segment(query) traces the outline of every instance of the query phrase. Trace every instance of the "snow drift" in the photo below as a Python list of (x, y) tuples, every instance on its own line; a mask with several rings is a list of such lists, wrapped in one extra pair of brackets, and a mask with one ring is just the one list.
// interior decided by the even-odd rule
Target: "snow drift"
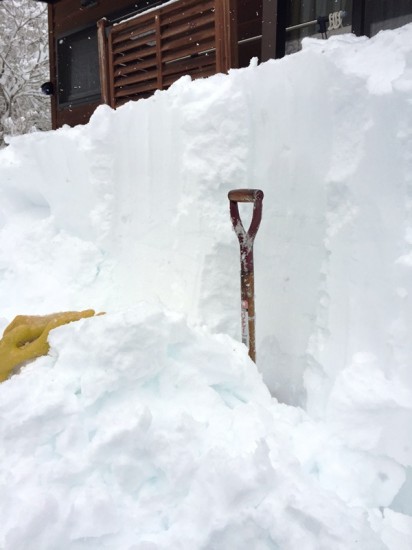
[[(307, 40), (303, 51), (288, 58), (194, 82), (184, 77), (168, 91), (113, 111), (100, 106), (87, 126), (14, 139), (0, 155), (0, 302), (4, 326), (17, 313), (38, 314), (59, 310), (91, 307), (108, 311), (107, 316), (59, 329), (51, 335), (51, 353), (0, 387), (2, 459), (0, 482), (4, 522), (0, 528), (0, 548), (24, 549), (29, 538), (39, 548), (206, 548), (409, 549), (412, 538), (410, 489), (412, 484), (412, 373), (411, 367), (412, 167), (412, 25), (385, 32), (370, 40), (342, 35), (325, 41)], [(243, 349), (230, 338), (239, 338), (239, 263), (237, 241), (231, 230), (226, 192), (239, 187), (258, 187), (265, 192), (263, 221), (255, 242), (258, 368), (274, 397), (304, 410), (277, 404), (269, 395)], [(165, 308), (185, 317), (192, 329), (165, 312)]]
[(50, 340), (54, 353), (1, 386), (1, 465), (10, 477), (2, 480), (2, 497), (0, 507), (5, 548), (25, 550), (29, 540), (32, 548), (111, 549), (229, 548), (244, 549), (298, 548), (348, 550), (358, 548), (377, 550), (384, 547), (368, 524), (362, 508), (347, 509), (341, 500), (316, 486), (304, 472), (295, 456), (289, 434), (302, 415), (274, 403), (241, 346), (228, 337), (210, 335), (200, 330), (191, 330), (175, 316), (140, 308), (55, 330)]

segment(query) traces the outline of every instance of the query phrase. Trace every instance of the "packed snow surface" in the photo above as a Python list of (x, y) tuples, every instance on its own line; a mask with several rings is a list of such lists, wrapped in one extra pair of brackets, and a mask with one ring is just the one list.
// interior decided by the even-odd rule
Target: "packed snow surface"
[[(412, 169), (412, 29), (411, 25), (369, 39), (345, 35), (324, 41), (306, 40), (302, 53), (193, 83), (187, 77), (147, 100), (127, 104), (116, 111), (100, 106), (88, 125), (14, 139), (0, 154), (0, 329), (18, 314), (39, 314), (92, 307), (107, 314), (55, 329), (50, 335), (50, 353), (27, 366), (0, 387), (0, 550), (164, 550), (409, 550), (412, 546)], [(240, 340), (239, 248), (229, 220), (227, 193), (231, 188), (261, 188), (265, 194), (262, 224), (255, 242), (257, 333), (257, 368), (250, 360)], [(251, 209), (241, 208), (245, 226)]]

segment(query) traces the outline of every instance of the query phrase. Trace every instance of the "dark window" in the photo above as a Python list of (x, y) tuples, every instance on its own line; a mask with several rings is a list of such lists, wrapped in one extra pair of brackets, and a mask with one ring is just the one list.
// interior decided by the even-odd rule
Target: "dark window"
[[(353, 0), (290, 0), (288, 6), (286, 33), (286, 53), (292, 53), (300, 49), (302, 39), (307, 36), (320, 36), (319, 32), (321, 29), (319, 25), (316, 21), (319, 17), (325, 18), (326, 31), (328, 35), (344, 32), (351, 32), (352, 28), (352, 6)], [(340, 12), (343, 14), (342, 21), (343, 28), (336, 30), (329, 30), (329, 14)]]
[(395, 0), (397, 1), (381, 0), (377, 1), (367, 0), (365, 3), (365, 26), (364, 33), (371, 36), (384, 29), (393, 29), (403, 25), (412, 21), (412, 0)]
[(60, 105), (69, 104), (77, 104), (99, 99), (101, 93), (100, 88), (99, 65), (97, 35), (97, 30), (94, 25), (93, 27), (80, 31), (58, 39), (57, 44), (58, 72), (58, 96)]
[(346, 17), (351, 17), (352, 5), (352, 0), (291, 0), (290, 3), (288, 26), (299, 24), (313, 20), (320, 16), (327, 16), (331, 13), (336, 12), (341, 10), (346, 12)]

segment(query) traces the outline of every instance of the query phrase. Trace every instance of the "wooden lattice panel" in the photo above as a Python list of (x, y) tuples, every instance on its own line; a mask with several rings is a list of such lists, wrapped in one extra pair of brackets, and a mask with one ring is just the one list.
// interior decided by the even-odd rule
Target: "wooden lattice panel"
[(147, 97), (157, 89), (165, 89), (182, 76), (188, 74), (195, 78), (208, 76), (227, 69), (235, 64), (231, 54), (234, 50), (231, 46), (232, 35), (230, 30), (236, 26), (231, 24), (231, 17), (235, 23), (234, 12), (231, 8), (231, 0), (178, 0), (169, 4), (113, 26), (109, 29), (107, 49), (108, 81), (108, 100), (112, 106), (116, 107), (129, 100)]

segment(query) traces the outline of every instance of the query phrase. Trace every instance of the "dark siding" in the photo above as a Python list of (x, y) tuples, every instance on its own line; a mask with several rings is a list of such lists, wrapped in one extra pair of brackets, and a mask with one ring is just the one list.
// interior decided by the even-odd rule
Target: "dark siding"
[(365, 23), (364, 34), (371, 36), (382, 30), (396, 28), (412, 21), (412, 0), (366, 0), (365, 5)]
[(239, 66), (242, 67), (248, 66), (251, 58), (256, 57), (261, 58), (261, 45), (262, 25), (262, 0), (237, 0), (238, 31), (239, 49)]

